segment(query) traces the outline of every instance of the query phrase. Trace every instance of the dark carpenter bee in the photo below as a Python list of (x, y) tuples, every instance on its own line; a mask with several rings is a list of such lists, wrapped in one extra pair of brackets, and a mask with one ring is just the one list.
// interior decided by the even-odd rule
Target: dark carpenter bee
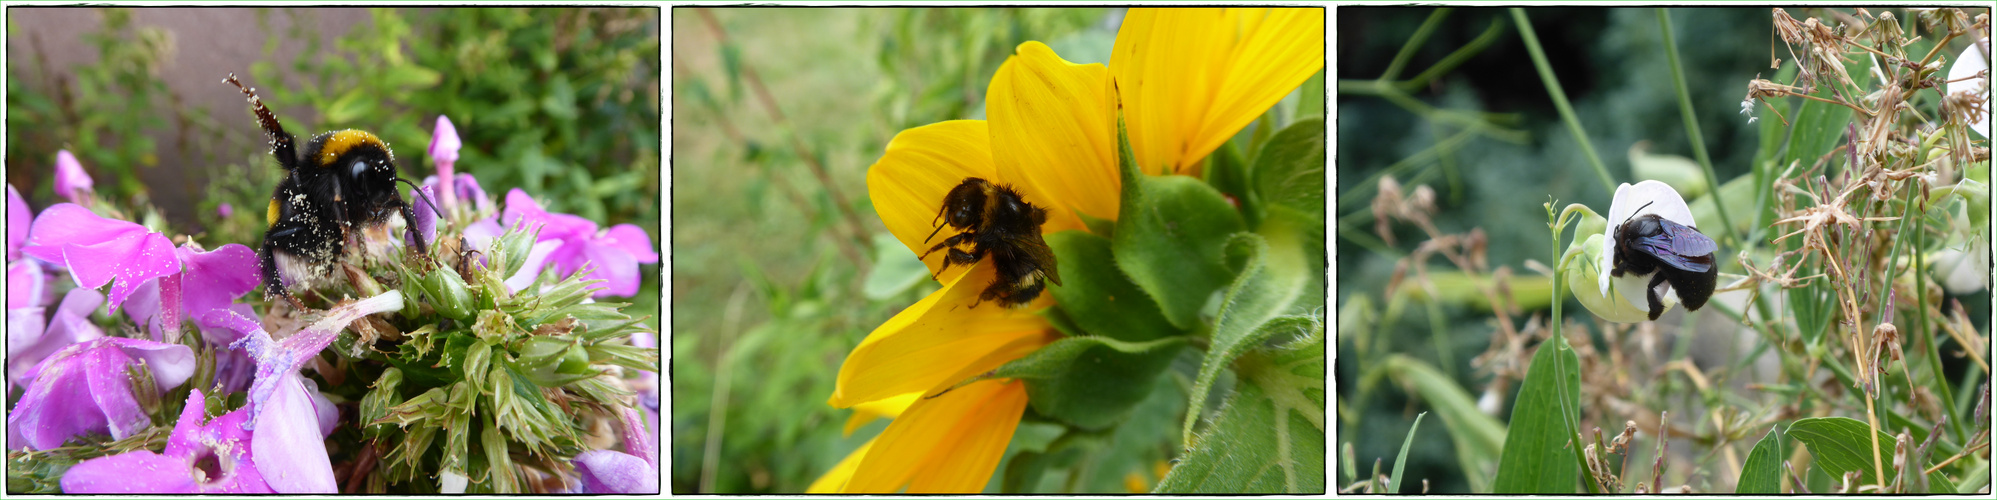
[[(273, 155), (288, 174), (277, 186), (267, 209), (267, 230), (259, 250), (261, 273), (266, 295), (292, 298), (292, 290), (305, 291), (331, 284), (347, 251), (385, 240), (390, 218), (399, 215), (407, 226), (415, 223), (413, 208), (398, 194), (396, 183), (414, 184), (399, 178), (391, 148), (372, 133), (352, 129), (326, 132), (311, 138), (300, 157), (294, 147), (294, 140), (250, 87), (244, 87), (232, 73), (224, 82), (235, 85), (248, 99), (252, 110), (269, 139)], [(417, 253), (427, 253), (427, 243), (419, 236), (413, 239)]]
[[(1689, 310), (1698, 310), (1708, 301), (1715, 289), (1717, 270), (1713, 255), (1717, 248), (1716, 243), (1693, 227), (1683, 225), (1654, 214), (1634, 215), (1616, 228), (1614, 238), (1617, 248), (1613, 255), (1614, 265), (1611, 275), (1619, 278), (1627, 273), (1639, 276), (1653, 274), (1646, 288), (1650, 320), (1656, 320), (1665, 309), (1659, 298), (1660, 284), (1668, 283)], [(1647, 204), (1635, 210), (1640, 212)]]
[[(1046, 220), (1046, 210), (1024, 201), (1019, 193), (1010, 187), (970, 176), (946, 194), (936, 219), (943, 222), (923, 243), (928, 243), (945, 225), (962, 231), (931, 247), (921, 258), (939, 250), (948, 249), (943, 265), (937, 271), (938, 275), (952, 265), (971, 265), (989, 254), (998, 278), (981, 293), (972, 307), (986, 300), (995, 300), (1009, 307), (1021, 307), (1035, 299), (1044, 290), (1046, 281), (1061, 284), (1054, 255), (1041, 236), (1040, 227)], [(969, 243), (969, 252), (956, 248)]]

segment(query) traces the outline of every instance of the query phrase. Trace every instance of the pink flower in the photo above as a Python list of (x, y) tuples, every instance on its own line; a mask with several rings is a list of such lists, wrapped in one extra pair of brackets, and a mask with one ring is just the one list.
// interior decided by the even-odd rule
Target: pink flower
[(203, 251), (190, 242), (174, 250), (183, 267), (180, 272), (143, 283), (135, 289), (124, 305), (126, 315), (136, 323), (146, 325), (155, 339), (177, 339), (182, 319), (191, 319), (203, 327), (219, 326), (212, 315), (228, 310), (235, 299), (255, 289), (261, 283), (256, 252), (241, 244), (229, 244), (212, 251)]
[(181, 272), (181, 262), (172, 245), (165, 236), (134, 223), (100, 217), (82, 206), (65, 203), (50, 207), (37, 216), (22, 250), (27, 255), (66, 267), (78, 287), (92, 289), (111, 283), (111, 308), (114, 312), (139, 286), (147, 281)]
[(79, 202), (84, 195), (77, 190), (93, 191), (94, 182), (73, 154), (67, 150), (61, 150), (58, 154), (54, 189), (57, 195), (73, 202)]
[(12, 377), (9, 382), (26, 387), (33, 381), (32, 373), (37, 365), (52, 354), (71, 345), (103, 337), (103, 333), (89, 318), (90, 314), (104, 303), (103, 294), (89, 289), (71, 289), (64, 298), (52, 319), (44, 320), (45, 308), (39, 306), (8, 310), (8, 348), (7, 371)]
[(370, 314), (401, 310), (404, 303), (401, 292), (392, 290), (374, 297), (342, 305), (327, 311), (323, 319), (280, 341), (274, 341), (264, 329), (246, 316), (232, 313), (219, 314), (221, 324), (248, 334), (238, 343), (257, 360), (257, 372), (249, 394), (250, 413), (248, 425), (254, 428), (253, 450), (257, 468), (263, 471), (272, 488), (281, 493), (335, 493), (337, 487), (324, 442), (331, 428), (329, 416), (336, 418), (337, 414), (313, 386), (300, 376), (299, 369), (329, 345), (348, 324)]
[[(23, 441), (35, 449), (57, 448), (70, 438), (90, 433), (107, 433), (114, 439), (123, 439), (151, 426), (150, 420), (135, 398), (134, 391), (153, 391), (160, 394), (185, 382), (195, 371), (195, 357), (188, 346), (119, 337), (102, 337), (67, 347), (29, 370), (27, 392), (8, 415), (9, 435), (18, 432)], [(152, 387), (135, 387), (127, 370), (140, 359), (146, 363), (156, 384)]]
[[(648, 233), (636, 225), (621, 224), (599, 233), (596, 223), (575, 215), (548, 212), (523, 191), (515, 187), (506, 197), (506, 207), (501, 219), (507, 227), (539, 228), (538, 242), (559, 241), (561, 246), (549, 250), (545, 264), (553, 264), (560, 275), (566, 277), (588, 266), (589, 272), (586, 279), (607, 281), (593, 296), (598, 297), (635, 295), (641, 279), (638, 273), (639, 264), (656, 263), (659, 259)], [(531, 266), (522, 271), (532, 270), (531, 276), (540, 274), (541, 266)]]
[(458, 151), (462, 148), (462, 143), (452, 123), (447, 116), (439, 115), (428, 152), (437, 168), (437, 177), (441, 179), (441, 191), (443, 195), (443, 206), (448, 207), (455, 206), (457, 202), (457, 191), (452, 187), (455, 181), (454, 162), (459, 158)]
[(64, 493), (234, 494), (255, 493), (275, 493), (255, 464), (251, 433), (243, 429), (242, 423), (248, 416), (246, 409), (239, 409), (220, 416), (204, 424), (206, 403), (202, 390), (192, 390), (170, 437), (163, 454), (142, 450), (88, 460), (71, 467), (60, 480)]
[(20, 247), (25, 243), (32, 220), (33, 214), (30, 207), (24, 199), (12, 185), (8, 184), (6, 188), (7, 194), (7, 247), (6, 260), (11, 262), (20, 259)]

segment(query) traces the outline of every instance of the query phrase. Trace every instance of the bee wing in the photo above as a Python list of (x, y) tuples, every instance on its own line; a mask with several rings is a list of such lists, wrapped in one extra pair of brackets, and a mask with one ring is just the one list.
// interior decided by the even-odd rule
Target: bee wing
[(1026, 235), (1009, 237), (1009, 244), (1024, 253), (1034, 262), (1040, 263), (1039, 269), (1046, 277), (1050, 281), (1057, 285), (1062, 284), (1058, 272), (1056, 258), (1041, 236), (1037, 231)]
[(1701, 256), (1713, 254), (1717, 249), (1716, 243), (1695, 228), (1678, 224), (1667, 219), (1660, 220), (1665, 230), (1664, 234), (1671, 240), (1671, 252), (1686, 256)]
[(1699, 244), (1694, 242), (1683, 242), (1682, 238), (1673, 237), (1672, 231), (1668, 230), (1655, 236), (1637, 238), (1632, 241), (1634, 247), (1656, 258), (1660, 261), (1675, 268), (1693, 272), (1704, 272), (1712, 268), (1712, 260), (1710, 253), (1717, 248), (1710, 240), (1694, 232), (1698, 239), (1706, 240), (1703, 246), (1706, 250), (1705, 254), (1686, 255), (1678, 250), (1681, 245), (1695, 249), (1699, 248)]

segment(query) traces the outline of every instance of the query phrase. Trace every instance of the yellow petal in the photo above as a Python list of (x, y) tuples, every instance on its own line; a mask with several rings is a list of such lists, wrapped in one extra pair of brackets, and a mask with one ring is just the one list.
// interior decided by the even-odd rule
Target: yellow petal
[(1324, 9), (1312, 8), (1256, 9), (1130, 9), (1119, 32), (1109, 65), (1119, 85), (1132, 147), (1140, 166), (1148, 173), (1174, 172), (1197, 175), (1196, 164), (1324, 66)]
[(809, 494), (837, 494), (843, 490), (869, 450), (875, 442), (871, 440), (852, 452), (810, 485), (805, 492)]
[(996, 278), (990, 265), (980, 263), (964, 274), (946, 281), (944, 287), (899, 313), (876, 329), (847, 356), (828, 404), (840, 408), (914, 392), (934, 394), (969, 377), (995, 368), (1053, 341), (1057, 335), (1036, 311), (1052, 304), (1051, 294), (1045, 294), (1023, 309), (1011, 309), (989, 301), (972, 308), (980, 293)]
[(1116, 169), (1116, 141), (1113, 109), (1108, 98), (1107, 70), (1100, 64), (1077, 65), (1063, 60), (1043, 43), (1029, 41), (1018, 46), (1015, 52), (994, 75), (987, 94), (987, 112), (990, 122), (991, 144), (1000, 179), (1020, 186), (1027, 202), (1048, 208), (1049, 219), (1042, 229), (1045, 234), (1068, 229), (1085, 229), (1075, 210), (1101, 219), (1116, 220), (1120, 183)]
[[(909, 129), (897, 134), (887, 147), (886, 153), (868, 170), (867, 181), (871, 200), (879, 216), (892, 234), (918, 256), (926, 253), (933, 244), (955, 234), (955, 229), (945, 229), (940, 233), (934, 233), (940, 223), (936, 219), (942, 208), (942, 202), (950, 190), (969, 177), (998, 179), (998, 172), (992, 161), (989, 133), (985, 121), (958, 119)], [(937, 252), (924, 259), (933, 275), (943, 264), (947, 252)], [(937, 279), (947, 281), (962, 274), (966, 268), (953, 265)]]
[(878, 418), (895, 418), (905, 411), (922, 393), (913, 392), (870, 402), (853, 405), (854, 412), (849, 418), (843, 431), (844, 435), (849, 436), (857, 429)]
[(1024, 383), (1010, 380), (989, 380), (967, 385), (932, 398), (919, 400), (884, 430), (845, 487), (846, 493), (894, 493), (906, 487), (906, 493), (980, 493), (988, 482), (1009, 442), (1027, 403)]

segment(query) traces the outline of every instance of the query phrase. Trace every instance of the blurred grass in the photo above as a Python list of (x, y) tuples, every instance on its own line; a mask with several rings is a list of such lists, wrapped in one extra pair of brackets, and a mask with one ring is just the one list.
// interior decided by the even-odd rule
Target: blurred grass
[[(878, 420), (845, 437), (839, 432), (850, 412), (825, 405), (843, 357), (873, 328), (936, 287), (912, 256), (886, 235), (867, 198), (864, 174), (896, 132), (948, 119), (983, 118), (982, 97), (990, 77), (1019, 42), (1045, 40), (1076, 62), (1105, 62), (1114, 30), (1103, 26), (1103, 9), (824, 9), (673, 9), (673, 29), (673, 235), (674, 390), (672, 491), (676, 493), (797, 493), (886, 425)], [(1046, 451), (1050, 439), (1022, 429), (1013, 449)], [(782, 112), (780, 121), (757, 93), (759, 83)], [(853, 228), (841, 211), (856, 213), (863, 227)], [(1116, 488), (1124, 474), (1098, 474)], [(823, 177), (813, 172), (812, 158), (824, 166)], [(1091, 61), (1087, 48), (1098, 46), (1099, 59)], [(924, 275), (905, 280), (911, 268)], [(1150, 464), (1114, 464), (1122, 469)]]

